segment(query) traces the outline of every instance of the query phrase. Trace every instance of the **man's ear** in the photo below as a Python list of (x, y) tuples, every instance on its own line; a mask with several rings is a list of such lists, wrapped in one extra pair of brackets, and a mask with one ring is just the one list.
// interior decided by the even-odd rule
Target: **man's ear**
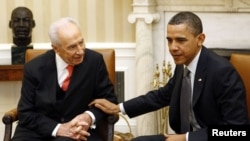
[(33, 24), (32, 28), (34, 28), (36, 25), (34, 20), (32, 20), (32, 24)]
[(9, 24), (9, 28), (13, 28), (11, 26), (12, 23), (10, 19)]
[(56, 53), (58, 49), (58, 47), (52, 44), (51, 45), (52, 48)]
[(198, 46), (202, 46), (203, 43), (205, 39), (205, 34), (204, 33), (200, 33), (202, 34), (198, 35)]

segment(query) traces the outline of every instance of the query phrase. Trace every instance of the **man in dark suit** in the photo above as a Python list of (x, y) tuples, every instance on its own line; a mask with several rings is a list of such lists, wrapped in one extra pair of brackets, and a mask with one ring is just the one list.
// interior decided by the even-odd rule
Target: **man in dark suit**
[[(148, 93), (124, 102), (118, 105), (109, 102), (103, 99), (98, 99), (92, 102), (89, 106), (94, 106), (99, 108), (108, 113), (116, 113), (121, 112), (128, 115), (129, 117), (133, 117), (153, 111), (157, 110), (166, 106), (169, 106), (169, 120), (171, 128), (177, 133), (173, 135), (168, 134), (162, 135), (143, 136), (135, 138), (136, 141), (165, 141), (208, 141), (208, 128), (217, 125), (244, 125), (248, 123), (246, 100), (246, 92), (242, 81), (239, 75), (233, 66), (225, 59), (210, 51), (205, 47), (203, 45), (205, 38), (202, 27), (202, 22), (198, 16), (191, 12), (179, 12), (168, 23), (166, 37), (168, 44), (169, 50), (176, 64), (174, 75), (164, 87), (148, 92)], [(182, 113), (181, 108), (182, 102), (180, 102), (182, 96), (181, 91), (183, 74), (184, 66), (190, 71), (191, 87), (191, 99), (185, 107), (190, 107), (188, 111), (189, 115), (188, 123), (189, 122), (188, 130), (182, 130)]]
[[(85, 140), (101, 141), (95, 130), (95, 125), (103, 118), (107, 116), (107, 114), (96, 108), (89, 108), (88, 105), (93, 99), (100, 98), (104, 98), (115, 103), (117, 102), (114, 92), (114, 87), (109, 78), (105, 63), (102, 55), (85, 47), (85, 43), (78, 23), (73, 18), (63, 18), (50, 25), (49, 34), (53, 50), (50, 50), (25, 64), (24, 67), (24, 78), (22, 83), (21, 96), (18, 105), (18, 115), (19, 121), (14, 134), (13, 141), (62, 141)], [(66, 87), (65, 78), (71, 78), (66, 80), (70, 80), (68, 87)], [(66, 70), (66, 67), (70, 65), (71, 71)]]

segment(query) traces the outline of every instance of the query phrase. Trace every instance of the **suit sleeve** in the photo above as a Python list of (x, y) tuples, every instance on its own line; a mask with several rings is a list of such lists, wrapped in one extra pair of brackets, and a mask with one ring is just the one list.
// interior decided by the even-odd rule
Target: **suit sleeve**
[(124, 109), (126, 113), (130, 118), (144, 114), (150, 112), (154, 111), (161, 108), (169, 105), (173, 90), (174, 86), (175, 76), (174, 77), (170, 79), (168, 83), (163, 87), (159, 88), (158, 90), (154, 90), (150, 91), (145, 94), (132, 99), (124, 102), (123, 105), (124, 105)]

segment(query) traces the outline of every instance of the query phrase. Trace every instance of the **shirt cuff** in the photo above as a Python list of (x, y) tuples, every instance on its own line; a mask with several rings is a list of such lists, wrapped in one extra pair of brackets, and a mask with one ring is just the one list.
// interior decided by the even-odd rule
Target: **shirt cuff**
[(89, 114), (92, 120), (92, 123), (90, 127), (91, 129), (95, 129), (96, 128), (95, 121), (96, 119), (94, 115), (91, 111), (86, 111), (83, 113), (85, 113)]
[(120, 102), (119, 106), (120, 110), (123, 115), (126, 115), (126, 113), (125, 109), (122, 102), (121, 104)]
[(186, 134), (186, 141), (188, 141), (189, 133), (188, 131)]
[(57, 125), (54, 129), (52, 133), (52, 136), (55, 137), (56, 137), (56, 134), (61, 124), (57, 124)]

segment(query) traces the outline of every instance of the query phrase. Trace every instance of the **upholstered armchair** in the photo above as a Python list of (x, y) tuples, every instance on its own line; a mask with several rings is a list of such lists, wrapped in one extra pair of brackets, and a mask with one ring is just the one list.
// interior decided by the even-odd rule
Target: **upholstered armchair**
[(244, 54), (235, 53), (231, 54), (230, 62), (234, 65), (236, 69), (239, 73), (244, 83), (246, 89), (247, 97), (248, 114), (249, 120), (249, 125), (250, 123), (250, 74), (249, 76), (250, 68), (250, 54)]

